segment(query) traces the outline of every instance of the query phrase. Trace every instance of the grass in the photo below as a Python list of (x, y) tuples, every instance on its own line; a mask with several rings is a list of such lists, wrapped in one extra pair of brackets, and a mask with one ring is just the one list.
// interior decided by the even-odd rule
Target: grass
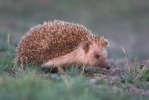
[[(146, 70), (140, 73), (143, 73), (138, 77), (136, 81), (135, 80), (136, 77), (142, 69), (143, 67), (136, 71), (130, 72), (110, 80), (111, 82), (106, 78), (100, 77), (101, 76), (95, 77), (96, 81), (92, 83), (91, 80), (94, 79), (90, 74), (90, 76), (83, 74), (81, 74), (81, 72), (79, 68), (74, 66), (65, 70), (66, 74), (63, 75), (59, 74), (53, 74), (49, 72), (46, 72), (42, 71), (39, 65), (33, 64), (27, 65), (22, 68), (21, 66), (14, 64), (15, 53), (13, 51), (11, 52), (7, 52), (1, 55), (0, 60), (0, 100), (34, 100), (32, 99), (41, 100), (93, 100), (97, 100), (97, 99), (101, 100), (105, 99), (108, 100), (112, 99), (113, 100), (119, 100), (119, 99), (123, 100), (127, 99), (132, 100), (148, 100), (148, 97), (145, 96), (140, 94), (136, 95), (128, 91), (125, 91), (129, 88), (129, 83), (132, 83), (136, 88), (140, 88), (144, 90), (148, 88), (147, 82), (145, 77), (143, 76)], [(114, 89), (115, 86), (119, 88), (120, 89)]]
[(127, 66), (127, 69), (126, 74), (125, 74), (121, 76), (124, 81), (127, 81), (135, 85), (136, 87), (141, 88), (148, 89), (149, 87), (147, 83), (146, 85), (146, 81), (148, 81), (149, 79), (149, 69), (147, 68), (146, 67), (149, 61), (149, 59), (144, 66), (144, 64), (143, 64), (138, 67), (136, 67), (136, 60), (135, 58), (134, 65), (130, 67), (129, 63), (127, 58), (125, 49), (122, 47), (121, 47), (124, 53)]
[[(40, 77), (36, 75), (34, 71), (29, 73), (27, 74), (29, 75), (23, 75), (23, 77), (17, 77), (17, 78), (6, 76), (2, 76), (0, 79), (1, 80), (0, 87), (0, 99), (3, 100), (27, 100), (31, 100), (35, 99), (40, 100), (67, 100), (95, 100), (100, 99), (98, 100), (109, 99), (113, 98), (111, 99), (119, 100), (119, 98), (124, 99), (128, 99), (133, 100), (134, 97), (128, 93), (109, 90), (110, 87), (107, 88), (103, 86), (102, 88), (98, 89), (89, 84), (89, 81), (84, 79), (84, 77), (78, 77), (72, 78), (64, 77), (63, 76), (62, 81), (53, 81), (53, 79), (45, 79)], [(145, 96), (144, 98), (140, 96), (136, 96), (136, 98), (144, 99), (145, 100)]]

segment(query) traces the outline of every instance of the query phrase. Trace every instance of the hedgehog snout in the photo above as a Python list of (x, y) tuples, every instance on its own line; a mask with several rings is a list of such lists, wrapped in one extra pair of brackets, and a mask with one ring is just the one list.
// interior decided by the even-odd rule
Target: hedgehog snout
[(110, 66), (108, 62), (102, 62), (100, 65), (101, 67), (106, 69), (109, 70), (110, 68)]
[(109, 70), (110, 68), (110, 66), (109, 63), (106, 69)]
[(104, 68), (106, 68), (108, 71), (110, 69), (110, 65), (107, 63), (105, 63)]

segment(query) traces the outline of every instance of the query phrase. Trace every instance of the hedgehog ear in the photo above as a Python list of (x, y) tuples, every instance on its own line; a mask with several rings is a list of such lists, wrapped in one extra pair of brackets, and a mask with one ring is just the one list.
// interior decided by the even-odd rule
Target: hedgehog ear
[(91, 42), (89, 41), (85, 43), (83, 47), (84, 50), (86, 54), (87, 53), (88, 53), (90, 48)]
[(109, 45), (109, 42), (106, 40), (102, 42), (102, 46), (106, 46), (105, 47)]
[(100, 45), (105, 47), (109, 45), (109, 43), (107, 39), (101, 38), (100, 39)]

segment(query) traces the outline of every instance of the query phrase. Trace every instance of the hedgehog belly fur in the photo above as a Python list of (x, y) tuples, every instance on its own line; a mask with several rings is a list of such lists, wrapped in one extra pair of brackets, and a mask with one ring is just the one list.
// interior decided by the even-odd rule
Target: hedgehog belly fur
[(86, 57), (86, 55), (84, 51), (80, 45), (79, 48), (78, 48), (72, 52), (63, 56), (61, 56), (57, 58), (55, 58), (46, 62), (42, 64), (42, 67), (52, 67), (63, 66), (67, 65), (65, 66), (70, 65), (82, 65), (87, 63), (87, 59), (85, 59)]

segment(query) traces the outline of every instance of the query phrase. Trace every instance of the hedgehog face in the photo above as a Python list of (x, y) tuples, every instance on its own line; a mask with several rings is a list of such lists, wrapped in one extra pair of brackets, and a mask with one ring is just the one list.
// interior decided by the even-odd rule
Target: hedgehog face
[(107, 52), (105, 48), (103, 47), (101, 47), (94, 43), (91, 43), (89, 47), (88, 45), (88, 50), (86, 54), (87, 58), (87, 61), (88, 65), (98, 67), (107, 68), (105, 69), (110, 69), (110, 67), (107, 61)]
[(110, 67), (107, 61), (107, 50), (106, 52), (105, 48), (100, 48), (99, 50), (95, 51), (94, 51), (93, 55), (95, 60), (95, 64), (94, 62), (95, 66), (100, 67), (107, 68), (105, 69), (110, 69)]

